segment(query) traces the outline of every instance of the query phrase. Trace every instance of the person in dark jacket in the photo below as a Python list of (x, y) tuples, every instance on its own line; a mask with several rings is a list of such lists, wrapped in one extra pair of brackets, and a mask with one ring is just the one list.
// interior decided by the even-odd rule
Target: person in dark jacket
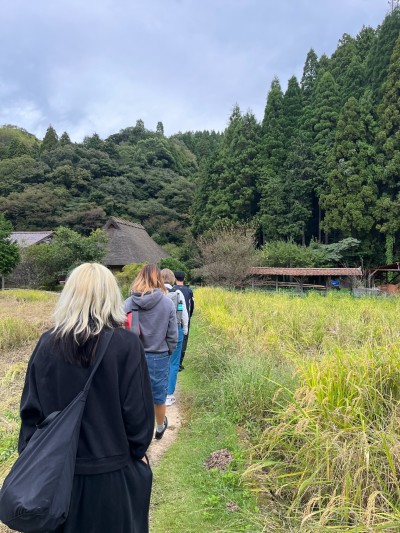
[(175, 275), (176, 282), (173, 288), (175, 290), (180, 290), (183, 295), (185, 299), (187, 309), (189, 317), (188, 326), (188, 332), (184, 335), (182, 347), (180, 360), (179, 371), (184, 370), (183, 362), (186, 352), (188, 341), (190, 329), (190, 323), (194, 310), (194, 298), (192, 289), (184, 283), (185, 277), (185, 272), (181, 271), (177, 271), (173, 274)]
[(178, 328), (175, 308), (173, 303), (166, 295), (167, 291), (162, 280), (160, 269), (155, 265), (144, 266), (135, 279), (132, 288), (132, 294), (125, 302), (125, 310), (127, 314), (131, 314), (130, 319), (132, 324), (138, 321), (138, 328), (145, 352), (149, 370), (154, 402), (156, 424), (155, 439), (160, 440), (163, 436), (168, 426), (168, 420), (166, 416), (166, 401), (169, 373), (169, 362), (170, 356), (174, 351), (178, 342)]
[(113, 328), (114, 332), (107, 351), (93, 379), (82, 420), (70, 509), (66, 522), (55, 531), (59, 533), (147, 533), (152, 473), (145, 454), (153, 436), (154, 414), (150, 381), (143, 348), (137, 335), (123, 328), (126, 317), (119, 289), (112, 273), (101, 264), (85, 263), (73, 270), (64, 287), (54, 313), (55, 327), (42, 335), (29, 361), (21, 402), (21, 427), (18, 448), (21, 454), (37, 427), (51, 412), (64, 409), (84, 387), (96, 358), (96, 347), (103, 330)]

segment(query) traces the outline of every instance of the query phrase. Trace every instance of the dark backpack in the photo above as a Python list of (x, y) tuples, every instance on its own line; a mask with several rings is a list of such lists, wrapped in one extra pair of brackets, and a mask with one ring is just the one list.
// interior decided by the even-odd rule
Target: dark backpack
[(105, 329), (100, 336), (96, 362), (83, 390), (61, 411), (54, 411), (41, 423), (16, 461), (4, 482), (0, 492), (0, 519), (11, 529), (27, 533), (42, 533), (52, 531), (65, 522), (69, 510), (81, 423), (91, 382), (105, 354), (114, 331)]

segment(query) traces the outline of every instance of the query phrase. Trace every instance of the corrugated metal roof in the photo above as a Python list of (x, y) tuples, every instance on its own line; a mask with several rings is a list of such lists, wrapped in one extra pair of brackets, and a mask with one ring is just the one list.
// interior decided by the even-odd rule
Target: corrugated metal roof
[(106, 266), (123, 266), (134, 263), (156, 263), (161, 259), (169, 256), (149, 235), (145, 229), (141, 224), (131, 222), (112, 216), (103, 228), (109, 238), (109, 250), (103, 261)]
[(40, 231), (36, 232), (23, 231), (19, 232), (12, 232), (9, 238), (11, 241), (16, 242), (19, 246), (23, 247), (25, 246), (29, 246), (42, 243), (46, 241), (50, 240), (53, 235), (53, 231)]
[(252, 267), (249, 272), (250, 274), (261, 275), (283, 275), (296, 277), (319, 276), (362, 276), (362, 272), (360, 268), (303, 268), (281, 267)]

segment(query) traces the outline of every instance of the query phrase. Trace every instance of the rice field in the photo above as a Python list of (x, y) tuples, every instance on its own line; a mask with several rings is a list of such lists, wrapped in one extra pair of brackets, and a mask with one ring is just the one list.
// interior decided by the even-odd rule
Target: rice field
[(19, 403), (27, 362), (40, 335), (49, 326), (56, 295), (38, 291), (9, 290), (0, 292), (0, 483), (16, 456), (16, 440), (19, 429), (19, 418), (18, 413)]
[[(399, 323), (400, 299), (356, 299), (333, 292), (326, 297), (310, 293), (306, 298), (297, 298), (288, 294), (252, 292), (239, 293), (216, 289), (201, 288), (196, 291), (196, 308), (205, 324), (211, 328), (214, 347), (204, 359), (204, 371), (215, 378), (219, 407), (247, 429), (251, 445), (251, 454), (245, 480), (260, 496), (260, 501), (268, 502), (264, 511), (278, 513), (288, 531), (400, 531), (400, 332)], [(270, 519), (266, 516), (266, 528)]]
[[(335, 531), (367, 532), (400, 530), (400, 359), (399, 298), (375, 299), (355, 299), (335, 292), (325, 297), (311, 293), (305, 298), (294, 297), (289, 294), (253, 292), (236, 292), (217, 289), (202, 288), (195, 291), (196, 319), (204, 347), (204, 355), (193, 361), (208, 380), (208, 388), (197, 401), (233, 420), (248, 446), (247, 469), (242, 482), (257, 493), (266, 531), (322, 532)], [(47, 328), (57, 295), (33, 291), (2, 291), (0, 298), (0, 482), (16, 455), (16, 440), (19, 426), (18, 405), (27, 361), (40, 334)]]

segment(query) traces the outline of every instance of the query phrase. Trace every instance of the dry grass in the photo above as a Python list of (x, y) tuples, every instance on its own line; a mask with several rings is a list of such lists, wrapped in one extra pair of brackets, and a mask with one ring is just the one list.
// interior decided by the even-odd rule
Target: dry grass
[[(0, 295), (0, 482), (5, 476), (16, 457), (16, 444), (19, 428), (19, 419), (18, 412), (20, 398), (24, 380), (27, 362), (40, 335), (44, 331), (51, 325), (51, 316), (57, 296), (53, 294), (43, 293), (36, 291), (2, 291)], [(3, 533), (11, 531), (0, 523), (0, 532)]]

